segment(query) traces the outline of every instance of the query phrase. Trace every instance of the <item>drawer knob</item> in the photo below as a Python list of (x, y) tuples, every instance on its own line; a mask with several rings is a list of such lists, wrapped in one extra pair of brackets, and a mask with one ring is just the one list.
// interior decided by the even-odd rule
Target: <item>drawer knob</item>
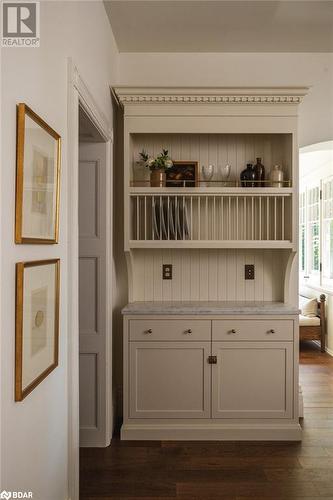
[(183, 333), (187, 334), (191, 334), (192, 332), (192, 330), (190, 329), (187, 330)]
[(151, 334), (152, 333), (152, 329), (149, 329), (144, 332), (147, 334)]
[(269, 333), (274, 334), (275, 332), (275, 330), (273, 329), (271, 329), (266, 333), (271, 334)]
[(236, 332), (236, 330), (234, 329), (232, 329), (228, 332), (231, 333), (235, 334)]
[(217, 364), (217, 356), (213, 356), (211, 355), (209, 356), (208, 357), (208, 363), (211, 364)]

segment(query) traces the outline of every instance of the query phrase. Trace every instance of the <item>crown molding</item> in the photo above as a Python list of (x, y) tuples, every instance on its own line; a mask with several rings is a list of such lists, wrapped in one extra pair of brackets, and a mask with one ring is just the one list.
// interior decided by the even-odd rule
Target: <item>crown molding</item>
[(183, 87), (165, 88), (153, 87), (155, 88), (137, 87), (116, 87), (113, 90), (120, 104), (124, 106), (127, 104), (299, 104), (304, 96), (308, 93), (308, 88), (304, 87), (288, 87), (252, 88), (187, 88)]

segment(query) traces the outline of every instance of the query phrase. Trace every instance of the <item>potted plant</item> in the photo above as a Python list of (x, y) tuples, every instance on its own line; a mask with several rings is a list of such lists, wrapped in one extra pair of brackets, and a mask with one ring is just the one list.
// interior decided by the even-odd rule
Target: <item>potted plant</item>
[(144, 149), (140, 154), (140, 159), (139, 163), (150, 169), (150, 183), (151, 187), (164, 187), (166, 184), (166, 170), (170, 169), (174, 165), (168, 154), (168, 150), (163, 149), (161, 153), (156, 157), (150, 157)]

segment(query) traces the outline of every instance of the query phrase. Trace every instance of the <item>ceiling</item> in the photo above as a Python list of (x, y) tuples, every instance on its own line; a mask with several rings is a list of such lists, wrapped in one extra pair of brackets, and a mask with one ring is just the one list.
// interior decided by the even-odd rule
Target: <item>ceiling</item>
[(333, 1), (314, 1), (292, 0), (277, 1), (271, 0), (248, 1), (174, 0), (103, 0), (116, 41), (120, 52), (333, 52)]

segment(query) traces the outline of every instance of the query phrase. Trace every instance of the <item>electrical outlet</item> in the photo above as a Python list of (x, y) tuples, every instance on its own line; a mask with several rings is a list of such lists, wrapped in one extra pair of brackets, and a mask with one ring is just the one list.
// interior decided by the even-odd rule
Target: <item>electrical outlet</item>
[(170, 264), (163, 264), (162, 269), (162, 276), (163, 280), (171, 280), (172, 278), (172, 265)]
[(252, 263), (252, 265), (247, 264), (246, 266), (245, 264), (245, 280), (254, 280), (255, 278), (255, 267)]

